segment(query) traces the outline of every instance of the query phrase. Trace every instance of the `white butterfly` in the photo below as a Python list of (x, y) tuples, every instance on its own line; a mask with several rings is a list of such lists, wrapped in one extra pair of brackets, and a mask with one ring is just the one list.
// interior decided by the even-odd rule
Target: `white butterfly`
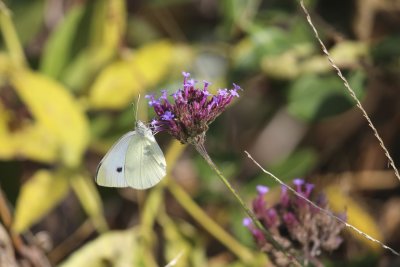
[(166, 163), (165, 158), (150, 129), (142, 121), (137, 121), (136, 126), (136, 130), (127, 133), (118, 140), (107, 153), (101, 161), (98, 166), (95, 180), (98, 185), (109, 187), (131, 187), (137, 189), (147, 189), (157, 184), (166, 174)]

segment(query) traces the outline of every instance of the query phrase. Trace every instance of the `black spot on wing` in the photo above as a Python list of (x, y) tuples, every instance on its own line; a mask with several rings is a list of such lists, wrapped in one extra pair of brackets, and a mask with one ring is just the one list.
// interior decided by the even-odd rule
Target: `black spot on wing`
[(123, 168), (121, 167), (117, 167), (116, 171), (119, 173), (121, 173)]

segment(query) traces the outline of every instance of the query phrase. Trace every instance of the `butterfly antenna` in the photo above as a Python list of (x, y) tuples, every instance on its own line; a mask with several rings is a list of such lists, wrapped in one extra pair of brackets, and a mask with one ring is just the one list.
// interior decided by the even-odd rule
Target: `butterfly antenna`
[(139, 104), (140, 98), (140, 94), (138, 94), (137, 104), (136, 105), (135, 117), (136, 123), (138, 120), (138, 114)]

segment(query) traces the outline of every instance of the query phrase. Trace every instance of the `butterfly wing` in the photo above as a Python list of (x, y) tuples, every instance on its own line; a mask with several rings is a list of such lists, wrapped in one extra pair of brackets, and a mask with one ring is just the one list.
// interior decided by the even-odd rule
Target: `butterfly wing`
[(126, 134), (119, 139), (112, 147), (103, 158), (99, 164), (97, 168), (96, 176), (95, 180), (97, 184), (102, 186), (109, 187), (129, 187), (125, 179), (125, 159), (127, 150), (130, 142), (133, 136), (135, 136), (135, 131), (131, 131)]
[(133, 135), (129, 143), (125, 161), (125, 180), (130, 187), (137, 189), (146, 189), (151, 187), (158, 183), (166, 174), (166, 162), (162, 151), (156, 141), (154, 137), (148, 129), (143, 130), (137, 129), (137, 133)]

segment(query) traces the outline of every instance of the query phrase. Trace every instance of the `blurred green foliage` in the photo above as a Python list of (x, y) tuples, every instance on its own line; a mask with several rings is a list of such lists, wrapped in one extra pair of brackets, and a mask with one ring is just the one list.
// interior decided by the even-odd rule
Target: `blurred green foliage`
[[(242, 213), (216, 177), (200, 157), (187, 152), (178, 144), (166, 145), (169, 139), (164, 135), (157, 136), (166, 154), (169, 174), (164, 183), (146, 193), (98, 188), (93, 181), (96, 165), (115, 140), (135, 124), (131, 104), (136, 102), (138, 96), (161, 89), (175, 90), (180, 86), (181, 70), (193, 72), (194, 78), (213, 81), (213, 90), (229, 86), (234, 81), (246, 89), (235, 106), (214, 123), (207, 139), (210, 153), (232, 183), (249, 199), (254, 193), (254, 186), (259, 183), (277, 186), (265, 177), (246, 170), (242, 150), (248, 149), (276, 111), (282, 108), (308, 128), (317, 123), (323, 123), (354, 109), (354, 103), (323, 55), (296, 1), (186, 1), (127, 1), (119, 0), (79, 1), (18, 1), (0, 2), (1, 51), (0, 56), (0, 186), (14, 207), (12, 229), (20, 234), (48, 230), (56, 242), (48, 254), (52, 265), (64, 266), (164, 266), (176, 258), (176, 266), (260, 266), (268, 261), (266, 257), (254, 248), (246, 229), (241, 224)], [(367, 94), (368, 68), (378, 68), (386, 74), (397, 76), (400, 69), (399, 38), (386, 31), (378, 38), (363, 39), (361, 32), (354, 39), (340, 34), (322, 17), (316, 15), (323, 36), (335, 61), (344, 71), (358, 97), (363, 100)], [(320, 166), (319, 151), (300, 133), (298, 143), (286, 156), (264, 164), (285, 181), (298, 176), (306, 176)], [(99, 236), (78, 249), (78, 244), (66, 239), (82, 233), (75, 229), (66, 229), (67, 235), (46, 228), (47, 224), (57, 225), (57, 216), (70, 216), (79, 225), (85, 225), (86, 216), (92, 228), (81, 235), (79, 242), (88, 241), (95, 229)], [(339, 209), (348, 204), (348, 215), (355, 214), (354, 226), (368, 224), (365, 231), (381, 235), (366, 210), (350, 198)], [(308, 1), (310, 9), (318, 13), (324, 1)], [(148, 121), (150, 116), (141, 102), (139, 116)], [(206, 213), (193, 212), (181, 202), (203, 209)], [(329, 194), (334, 199), (345, 199), (340, 191)], [(219, 223), (199, 225), (211, 217)]]

